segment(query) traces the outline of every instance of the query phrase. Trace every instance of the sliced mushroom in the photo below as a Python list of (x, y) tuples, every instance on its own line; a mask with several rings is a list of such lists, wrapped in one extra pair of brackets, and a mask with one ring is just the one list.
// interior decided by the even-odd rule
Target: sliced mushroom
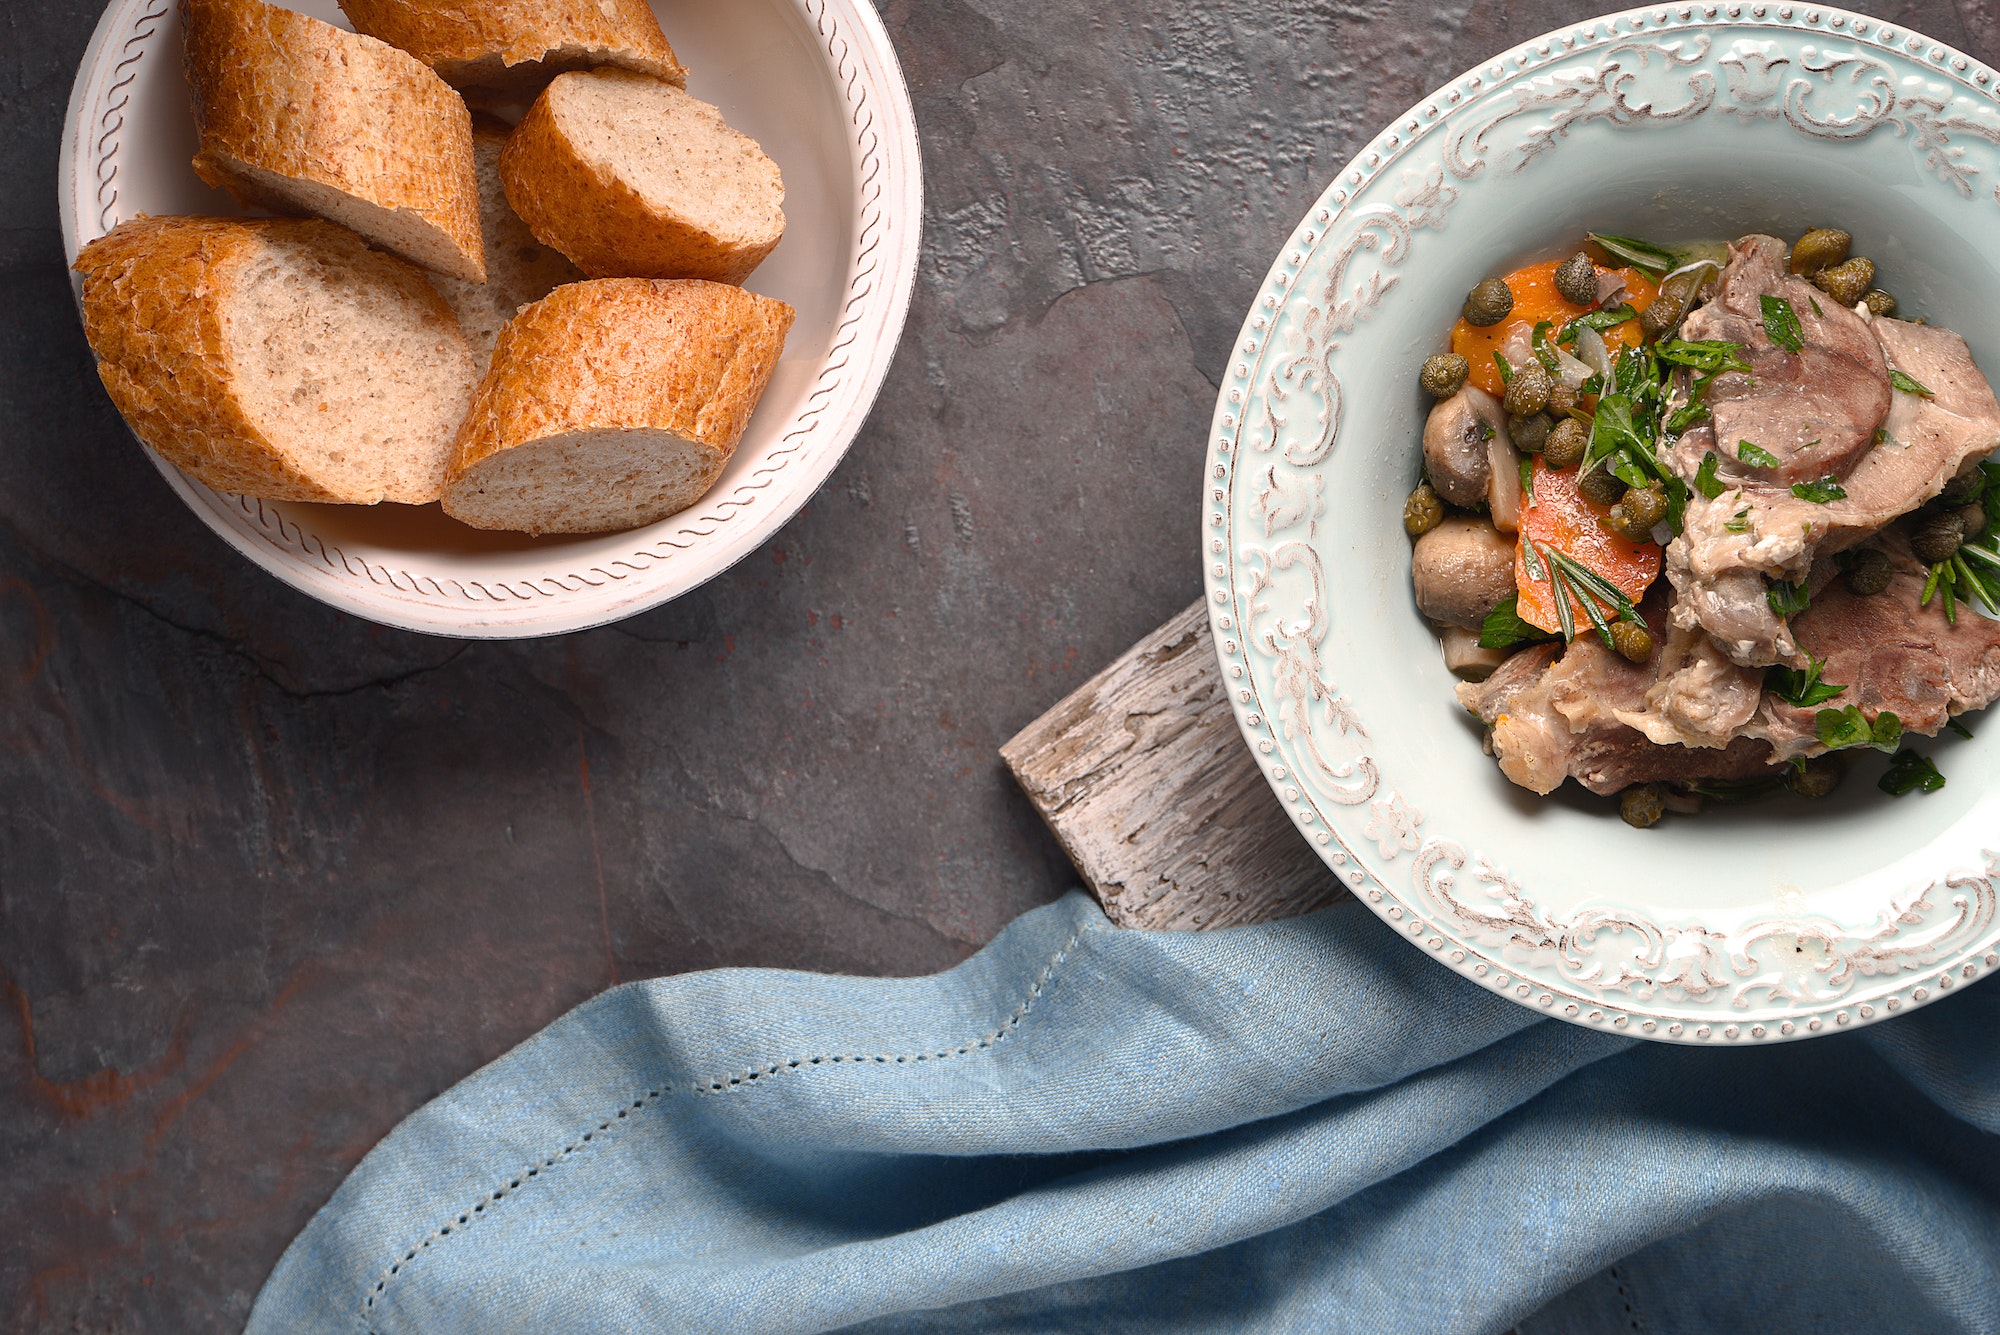
[(1482, 518), (1455, 517), (1446, 520), (1416, 541), (1412, 561), (1412, 574), (1418, 608), (1429, 619), (1451, 626), (1478, 628), (1497, 605), (1515, 593), (1515, 543)]
[(1456, 626), (1444, 626), (1439, 629), (1446, 668), (1466, 681), (1485, 681), (1510, 656), (1507, 650), (1481, 648), (1479, 630)]
[(1503, 533), (1518, 533), (1522, 501), (1520, 466), (1522, 457), (1512, 444), (1508, 433), (1503, 427), (1488, 442), (1489, 464), (1489, 486), (1487, 499), (1492, 524)]
[(1450, 504), (1468, 508), (1488, 501), (1493, 479), (1491, 441), (1506, 438), (1506, 415), (1500, 401), (1468, 384), (1456, 394), (1434, 406), (1427, 420), (1423, 440), (1426, 472), (1434, 489)]

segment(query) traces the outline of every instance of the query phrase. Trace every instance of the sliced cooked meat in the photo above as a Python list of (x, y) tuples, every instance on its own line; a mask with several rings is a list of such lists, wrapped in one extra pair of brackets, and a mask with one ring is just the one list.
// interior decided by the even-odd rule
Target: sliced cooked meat
[[(1732, 281), (1739, 300), (1753, 271), (1769, 283), (1770, 252), (1750, 237), (1725, 277), (1725, 294), (1689, 317), (1689, 337), (1762, 337), (1771, 355), (1802, 363), (1814, 355), (1815, 325), (1846, 347), (1851, 324), (1877, 343), (1887, 414), (1860, 418), (1854, 432), (1867, 431), (1840, 484), (1846, 495), (1824, 503), (1799, 497), (1779, 483), (1793, 469), (1748, 470), (1732, 462), (1732, 439), (1751, 439), (1769, 449), (1808, 414), (1825, 409), (1832, 399), (1801, 394), (1796, 387), (1763, 395), (1770, 384), (1754, 349), (1750, 358), (1759, 368), (1757, 393), (1716, 404), (1714, 424), (1688, 431), (1671, 451), (1672, 467), (1690, 481), (1712, 451), (1730, 488), (1716, 498), (1692, 497), (1682, 537), (1668, 549), (1666, 571), (1679, 596), (1676, 625), (1709, 631), (1733, 661), (1748, 666), (1800, 661), (1794, 638), (1767, 603), (1766, 580), (1804, 581), (1816, 556), (1852, 547), (1936, 495), (1967, 460), (1982, 457), (2000, 443), (2000, 406), (1961, 338), (1947, 330), (1858, 315), (1822, 302), (1823, 319), (1806, 308), (1800, 322), (1808, 344), (1798, 357), (1770, 349), (1760, 321), (1752, 331), (1741, 314), (1709, 314), (1725, 304)], [(1893, 365), (1933, 393), (1888, 392), (1886, 368)], [(1850, 373), (1846, 388), (1855, 412), (1874, 412), (1875, 396), (1860, 393), (1858, 373)], [(1760, 403), (1778, 426), (1759, 432), (1753, 410)], [(1845, 351), (1820, 365), (1829, 374), (1853, 361)], [(1715, 390), (1742, 376), (1726, 376)]]
[(1762, 775), (1770, 768), (1771, 748), (1763, 741), (1743, 737), (1718, 750), (1659, 744), (1618, 720), (1619, 713), (1643, 708), (1658, 664), (1633, 665), (1605, 648), (1597, 637), (1581, 637), (1567, 647), (1539, 646), (1516, 655), (1484, 682), (1458, 686), (1460, 703), (1492, 727), (1491, 746), (1503, 772), (1513, 782), (1543, 795), (1554, 791), (1568, 777), (1595, 793), (1609, 796), (1635, 783), (1658, 781), (1737, 780)]
[(1816, 714), (1822, 709), (1860, 708), (1871, 721), (1884, 711), (1896, 713), (1907, 733), (1935, 735), (1953, 714), (1984, 708), (2000, 696), (2000, 624), (1960, 605), (1955, 626), (1946, 620), (1941, 595), (1927, 609), (1920, 605), (1928, 569), (1914, 557), (1898, 525), (1875, 544), (1889, 555), (1896, 571), (1886, 592), (1871, 596), (1855, 595), (1841, 581), (1828, 584), (1793, 624), (1802, 650), (1825, 661), (1823, 681), (1848, 687), (1843, 694), (1807, 710), (1768, 696), (1756, 722), (1746, 732), (1769, 741), (1780, 759), (1823, 752), (1816, 733)]
[(1657, 679), (1645, 693), (1643, 708), (1616, 711), (1617, 720), (1642, 732), (1657, 744), (1712, 749), (1726, 748), (1755, 717), (1763, 695), (1763, 670), (1740, 667), (1725, 656), (1706, 632), (1677, 628), (1669, 634), (1664, 650), (1656, 658)]
[[(1744, 346), (1752, 372), (1723, 374), (1708, 392), (1724, 479), (1784, 487), (1831, 476), (1842, 477), (1872, 443), (1874, 431), (1891, 404), (1888, 369), (1881, 347), (1863, 319), (1786, 271), (1786, 244), (1774, 237), (1751, 235), (1736, 242), (1713, 299), (1688, 315), (1681, 335), (1690, 340), (1723, 339)], [(1766, 295), (1787, 301), (1797, 317), (1803, 347), (1794, 353), (1776, 345), (1767, 333), (1761, 301)], [(1776, 467), (1757, 468), (1737, 463), (1740, 441), (1748, 439), (1778, 460)]]

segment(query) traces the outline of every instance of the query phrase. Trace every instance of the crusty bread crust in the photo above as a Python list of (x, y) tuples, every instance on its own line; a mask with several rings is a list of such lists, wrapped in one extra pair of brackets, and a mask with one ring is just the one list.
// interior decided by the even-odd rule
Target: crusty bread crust
[[(593, 161), (565, 128), (557, 107), (572, 80), (647, 82), (612, 70), (561, 76), (538, 99), (511, 136), (501, 160), (502, 181), (513, 208), (540, 240), (560, 251), (593, 278), (624, 276), (701, 279), (740, 284), (775, 249), (782, 236), (782, 214), (776, 230), (758, 236), (720, 236), (671, 208), (654, 208), (618, 171), (617, 165)], [(649, 143), (637, 141), (631, 151), (649, 152)]]
[(419, 492), (358, 494), (333, 489), (308, 473), (286, 441), (267, 434), (246, 405), (231, 349), (232, 295), (270, 238), (315, 248), (331, 263), (349, 266), (383, 300), (408, 304), (418, 320), (432, 326), (440, 347), (455, 344), (464, 357), (466, 385), (439, 385), (439, 395), (466, 394), (472, 365), (451, 310), (416, 269), (367, 245), (347, 230), (316, 220), (140, 216), (85, 247), (73, 267), (83, 275), (82, 304), (86, 334), (110, 397), (141, 440), (174, 465), (216, 490), (280, 500), (325, 502), (426, 501), (436, 498), (450, 441), (438, 441), (435, 479)]
[[(459, 431), (456, 464), (444, 496), (445, 511), (474, 526), (514, 528), (537, 533), (584, 533), (648, 523), (690, 505), (718, 479), (775, 371), (796, 312), (788, 304), (731, 286), (703, 281), (618, 278), (566, 285), (525, 310), (503, 331), (490, 368)], [(481, 474), (513, 450), (567, 438), (619, 432), (648, 432), (674, 437), (704, 455), (697, 484), (661, 492), (637, 511), (621, 493), (616, 503), (555, 477), (532, 513), (490, 502), (480, 494)]]
[(424, 64), (393, 46), (257, 0), (180, 0), (186, 35), (186, 69), (202, 143), (192, 165), (205, 182), (227, 189), (242, 203), (285, 213), (324, 212), (420, 265), (469, 281), (485, 281), (469, 115), (461, 98)]
[(454, 87), (489, 100), (531, 100), (554, 76), (569, 70), (609, 66), (630, 69), (683, 87), (687, 78), (646, 0), (340, 0), (340, 5), (357, 30), (401, 48), (429, 66)]

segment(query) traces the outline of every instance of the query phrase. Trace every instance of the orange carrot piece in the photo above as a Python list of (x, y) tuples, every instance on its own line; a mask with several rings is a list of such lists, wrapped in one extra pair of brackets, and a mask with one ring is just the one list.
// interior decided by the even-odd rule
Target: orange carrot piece
[[(1451, 350), (1469, 359), (1471, 383), (1497, 397), (1505, 390), (1493, 357), (1519, 329), (1531, 329), (1538, 322), (1547, 321), (1554, 326), (1549, 335), (1552, 339), (1566, 323), (1584, 312), (1563, 300), (1554, 287), (1554, 273), (1561, 261), (1549, 261), (1520, 268), (1504, 277), (1515, 299), (1509, 318), (1491, 327), (1475, 327), (1460, 319), (1452, 329)], [(1628, 284), (1627, 302), (1641, 314), (1657, 295), (1657, 283), (1642, 271), (1632, 268), (1614, 270)], [(1635, 318), (1602, 332), (1610, 347), (1636, 346), (1643, 335)]]
[[(1533, 462), (1532, 499), (1524, 498), (1516, 562), (1516, 579), (1519, 590), (1518, 615), (1549, 633), (1561, 628), (1547, 561), (1539, 563), (1543, 579), (1530, 579), (1525, 552), (1529, 541), (1565, 553), (1608, 581), (1636, 604), (1661, 572), (1663, 549), (1656, 543), (1632, 543), (1620, 537), (1602, 521), (1610, 512), (1585, 498), (1578, 489), (1581, 469), (1551, 470), (1538, 455)], [(1571, 600), (1575, 626), (1588, 628), (1591, 620), (1579, 601)], [(1616, 615), (1599, 603), (1596, 609), (1611, 621)]]

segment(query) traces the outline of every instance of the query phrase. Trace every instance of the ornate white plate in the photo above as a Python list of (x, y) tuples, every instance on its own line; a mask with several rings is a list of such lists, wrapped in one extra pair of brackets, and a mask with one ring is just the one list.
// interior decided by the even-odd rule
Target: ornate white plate
[[(864, 0), (655, 0), (661, 23), (690, 74), (689, 91), (720, 106), (730, 123), (759, 140), (783, 170), (787, 187), (786, 239), (745, 286), (792, 303), (799, 311), (782, 363), (731, 464), (716, 488), (695, 507), (654, 525), (618, 535), (541, 540), (471, 531), (431, 507), (340, 507), (259, 501), (214, 492), (154, 458), (171, 485), (212, 529), (262, 568), (317, 599), (385, 624), (468, 639), (526, 637), (576, 630), (633, 615), (696, 587), (755, 550), (810, 498), (841, 459), (880, 390), (900, 336), (914, 282), (922, 213), (920, 163), (912, 109), (895, 55), (873, 7)], [(230, 198), (203, 185), (188, 166), (195, 149), (175, 0), (112, 0), (86, 52), (68, 106), (59, 180), (64, 238), (70, 254), (135, 213), (236, 213)], [(333, 0), (292, 0), (289, 6), (347, 27)]]
[(1574, 239), (1585, 227), (1672, 240), (1831, 225), (1850, 229), (1909, 311), (1963, 332), (1988, 374), (2000, 373), (2000, 119), (1995, 73), (1939, 42), (1872, 18), (1803, 3), (1653, 6), (1591, 21), (1522, 45), (1442, 87), (1389, 126), (1334, 180), (1277, 258), (1245, 322), (1219, 397), (1207, 458), (1203, 556), (1219, 658), (1244, 734), (1285, 807), (1335, 872), (1411, 944), (1503, 996), (1580, 1024), (1657, 1039), (1717, 1045), (1778, 1041), (1848, 1028), (1921, 1004), (2000, 966), (2000, 718), (1974, 719), (1978, 740), (1925, 743), (1950, 780), (1939, 794), (1887, 799), (1864, 763), (1831, 802), (1772, 801), (1631, 830), (1601, 800), (1537, 798), (1508, 784), (1481, 750), (1479, 726), (1458, 708), (1434, 637), (1413, 607), (1400, 509), (1416, 474), (1424, 404), (1413, 381), (1473, 283)]

